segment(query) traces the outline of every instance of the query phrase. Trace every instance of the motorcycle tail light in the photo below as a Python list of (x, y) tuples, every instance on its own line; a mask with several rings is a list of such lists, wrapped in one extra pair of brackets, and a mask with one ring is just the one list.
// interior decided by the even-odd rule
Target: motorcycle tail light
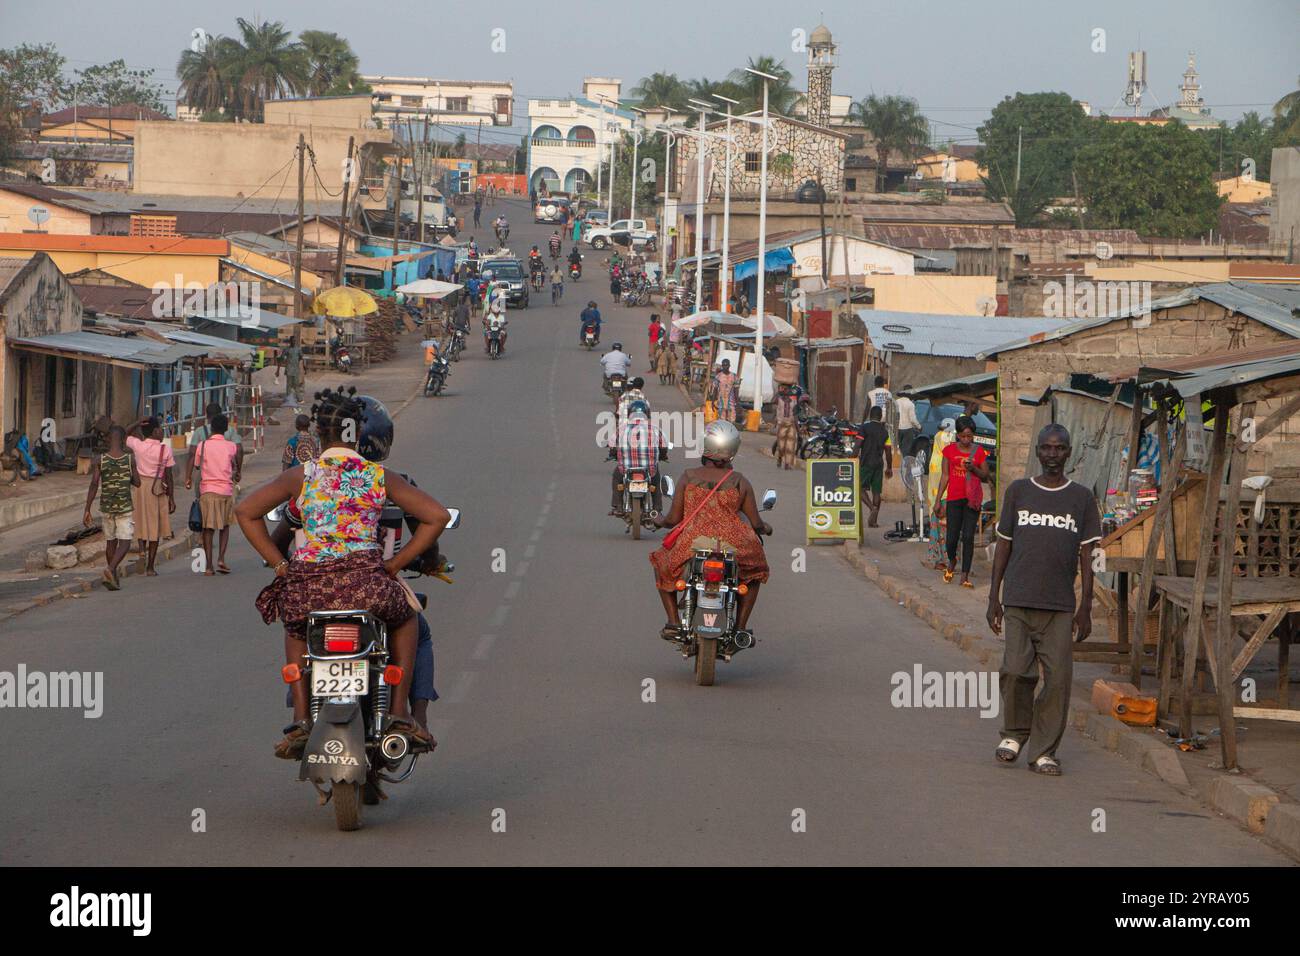
[(740, 584), (737, 588), (738, 593), (743, 596), (748, 593), (748, 586), (744, 584)]
[(282, 666), (282, 678), (286, 684), (291, 684), (300, 680), (302, 676), (301, 667), (296, 663)]
[(633, 473), (632, 478), (633, 481), (642, 481), (646, 480), (645, 473)]
[(403, 677), (403, 669), (399, 666), (389, 664), (384, 671), (384, 679), (385, 683), (394, 686), (400, 684)]
[(675, 582), (675, 586), (676, 590), (681, 591), (685, 590), (686, 586), (686, 582), (680, 579)]
[(723, 581), (725, 569), (725, 563), (721, 561), (707, 560), (703, 563), (703, 580), (707, 583), (719, 583)]
[(360, 626), (356, 624), (326, 624), (324, 630), (324, 647), (326, 652), (339, 653), (356, 653), (360, 648)]

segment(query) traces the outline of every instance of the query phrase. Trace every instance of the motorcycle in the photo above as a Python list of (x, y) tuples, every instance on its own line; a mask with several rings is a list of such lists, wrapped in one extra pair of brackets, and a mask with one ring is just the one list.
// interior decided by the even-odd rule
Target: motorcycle
[(801, 424), (804, 434), (799, 449), (799, 457), (804, 460), (816, 458), (844, 458), (853, 457), (857, 452), (862, 435), (850, 422), (837, 418), (834, 408), (829, 415), (818, 417), (811, 417)]
[[(386, 626), (367, 610), (310, 611), (307, 626), (307, 668), (296, 663), (283, 666), (282, 677), (287, 685), (308, 679), (312, 728), (300, 759), (299, 780), (310, 780), (320, 796), (320, 803), (332, 802), (337, 828), (347, 832), (361, 828), (361, 805), (375, 805), (382, 799), (379, 782), (401, 783), (411, 776), (421, 752), (428, 752), (404, 733), (391, 730), (389, 712), (392, 690), (403, 679), (399, 668), (391, 663)], [(379, 526), (386, 539), (385, 553), (395, 549), (404, 518), (409, 527), (414, 522), (390, 502), (384, 507)], [(424, 573), (450, 583), (454, 567), (436, 547), (412, 567), (417, 577)], [(460, 518), (459, 509), (449, 509), (452, 517), (446, 528), (457, 528)], [(285, 525), (286, 506), (282, 505), (270, 516)], [(427, 595), (418, 594), (422, 609), (427, 605)]]
[(578, 281), (581, 277), (582, 271), (582, 267), (580, 262), (571, 262), (569, 268), (570, 278), (574, 281)]
[(583, 328), (583, 344), (588, 350), (592, 350), (598, 343), (595, 325), (590, 325)]
[(606, 392), (612, 399), (616, 408), (626, 387), (626, 376), (622, 373), (614, 373), (605, 379), (604, 388)]
[[(644, 470), (637, 469), (625, 473), (618, 487), (622, 495), (622, 519), (626, 525), (625, 533), (630, 533), (634, 540), (641, 540), (642, 529), (655, 529), (654, 520), (658, 513), (651, 506), (650, 475)], [(660, 461), (667, 461), (667, 454), (665, 449), (660, 455)], [(671, 488), (671, 479), (665, 477), (666, 486)], [(666, 449), (671, 450), (671, 442)]]
[[(734, 548), (719, 539), (697, 538), (683, 578), (676, 582), (678, 615), (682, 635), (673, 642), (680, 645), (684, 659), (693, 656), (696, 684), (709, 687), (714, 683), (716, 661), (730, 662), (735, 653), (753, 646), (753, 635), (737, 633), (736, 622), (739, 600), (749, 589), (739, 582), (739, 571)], [(767, 511), (775, 506), (777, 494), (769, 488), (762, 498), (760, 510)]]
[(490, 323), (487, 334), (488, 336), (488, 353), (491, 359), (495, 360), (500, 357), (502, 348), (502, 331), (498, 322), (494, 321)]
[(346, 345), (339, 344), (335, 347), (333, 356), (335, 367), (346, 374), (350, 373), (351, 365), (350, 353)]
[(534, 291), (539, 292), (543, 291), (545, 284), (545, 275), (543, 271), (538, 270), (534, 270), (531, 275), (531, 284)]
[(439, 395), (445, 386), (446, 380), (450, 373), (450, 363), (441, 353), (434, 357), (433, 363), (429, 367), (424, 387), (424, 393), (426, 397)]
[(464, 350), (466, 342), (466, 334), (464, 330), (458, 329), (452, 329), (452, 337), (448, 346), (448, 354), (450, 361), (458, 361), (461, 352)]

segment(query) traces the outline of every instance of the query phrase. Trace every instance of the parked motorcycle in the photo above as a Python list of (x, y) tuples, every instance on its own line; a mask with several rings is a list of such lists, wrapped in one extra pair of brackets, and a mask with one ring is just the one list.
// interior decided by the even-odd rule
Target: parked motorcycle
[[(307, 625), (307, 668), (296, 663), (283, 666), (282, 676), (287, 685), (308, 679), (312, 728), (300, 760), (299, 779), (311, 781), (323, 803), (333, 803), (337, 828), (346, 832), (361, 828), (361, 804), (377, 804), (381, 798), (379, 782), (401, 783), (411, 776), (420, 753), (428, 751), (404, 733), (390, 729), (391, 689), (402, 681), (401, 669), (391, 662), (385, 623), (364, 609), (310, 612)], [(385, 554), (395, 550), (403, 520), (409, 527), (413, 521), (391, 502), (384, 507), (379, 527), (386, 540)], [(451, 584), (454, 567), (435, 546), (411, 568), (417, 575), (428, 574)], [(450, 509), (449, 529), (459, 526), (459, 509)], [(270, 516), (285, 525), (286, 507), (282, 505)], [(428, 603), (425, 595), (419, 594), (422, 609)]]
[(340, 344), (334, 348), (333, 355), (335, 367), (346, 374), (350, 372), (352, 362), (351, 361), (349, 349), (346, 345)]
[(817, 458), (848, 458), (856, 455), (863, 436), (851, 422), (837, 418), (834, 408), (829, 415), (805, 419), (801, 426), (803, 432), (799, 452), (800, 458), (805, 460)]
[[(753, 646), (753, 635), (737, 633), (736, 622), (739, 598), (748, 592), (747, 586), (739, 582), (739, 570), (734, 549), (726, 542), (717, 539), (697, 538), (683, 577), (676, 583), (678, 615), (682, 636), (674, 642), (680, 645), (684, 658), (694, 656), (695, 683), (708, 687), (714, 683), (716, 660), (729, 662), (735, 653)], [(769, 488), (764, 494), (759, 508), (765, 512), (775, 506), (777, 494)]]

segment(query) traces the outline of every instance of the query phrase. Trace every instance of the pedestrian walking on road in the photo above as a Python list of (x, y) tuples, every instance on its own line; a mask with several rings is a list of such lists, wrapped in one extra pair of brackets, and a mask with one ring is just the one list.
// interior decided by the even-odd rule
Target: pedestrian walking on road
[(135, 469), (134, 456), (126, 447), (126, 431), (121, 425), (112, 425), (108, 431), (108, 447), (105, 453), (92, 460), (90, 479), (83, 522), (87, 528), (92, 525), (91, 506), (98, 490), (100, 497), (101, 526), (105, 537), (106, 568), (103, 574), (105, 587), (115, 591), (121, 589), (117, 568), (129, 552), (134, 535), (132, 491), (141, 484)]
[[(193, 470), (196, 464), (200, 471), (199, 500), (202, 519), (202, 544), (206, 558), (205, 576), (231, 573), (225, 561), (231, 526), (234, 521), (234, 505), (235, 485), (240, 481), (241, 447), (224, 438), (230, 424), (225, 414), (218, 414), (210, 420), (211, 436), (204, 439), (199, 445), (186, 477), (185, 486), (187, 490), (192, 488)], [(212, 551), (214, 536), (219, 536), (219, 554), (214, 564)]]
[(287, 439), (282, 455), (282, 470), (314, 460), (320, 454), (320, 448), (315, 436), (311, 432), (311, 418), (304, 414), (299, 414), (295, 420), (295, 433)]
[(576, 244), (581, 240), (581, 219), (575, 216), (572, 223), (571, 241)]
[(710, 390), (710, 397), (714, 403), (717, 419), (734, 424), (736, 410), (736, 376), (731, 372), (729, 359), (723, 359), (719, 369), (714, 377)]
[(776, 417), (776, 439), (773, 450), (779, 467), (789, 470), (795, 468), (798, 457), (798, 410), (803, 397), (803, 390), (798, 385), (782, 383), (778, 388), (775, 405)]
[(876, 529), (882, 501), (883, 480), (892, 477), (892, 453), (888, 446), (888, 431), (882, 420), (884, 411), (879, 407), (871, 407), (868, 413), (868, 421), (861, 426), (862, 442), (859, 451), (861, 466), (860, 484), (864, 503), (868, 506), (869, 512), (867, 527)]
[[(1049, 424), (1038, 434), (1036, 451), (1042, 474), (1014, 481), (1007, 489), (999, 519), (987, 618), (995, 635), (1005, 627), (1004, 659), (999, 672), (1003, 737), (994, 753), (999, 762), (1013, 762), (1027, 746), (1029, 769), (1050, 776), (1060, 776), (1061, 766), (1055, 755), (1066, 728), (1072, 677), (1072, 641), (1083, 641), (1090, 635), (1093, 574), (1090, 546), (1102, 538), (1098, 505), (1092, 490), (1065, 477), (1064, 470), (1072, 449), (1069, 431), (1061, 424)], [(1081, 597), (1076, 610), (1074, 584), (1076, 572), (1081, 576)], [(1035, 697), (1041, 668), (1042, 686)]]
[(163, 426), (157, 417), (147, 417), (134, 424), (127, 432), (126, 447), (133, 453), (139, 483), (132, 488), (134, 530), (146, 576), (156, 576), (155, 563), (159, 543), (170, 531), (170, 515), (175, 512), (173, 467), (175, 460), (171, 447), (163, 439)]
[(298, 407), (303, 401), (305, 370), (305, 361), (301, 347), (295, 342), (281, 352), (279, 366), (284, 370), (286, 385), (285, 398), (287, 404), (292, 400), (293, 407)]
[(950, 583), (954, 575), (958, 542), (962, 548), (962, 587), (974, 587), (969, 578), (974, 552), (974, 539), (983, 503), (983, 481), (992, 480), (986, 464), (987, 453), (974, 442), (975, 422), (970, 418), (962, 415), (955, 423), (956, 440), (943, 447), (940, 479), (934, 509), (936, 517), (944, 510), (947, 526), (947, 563), (944, 567), (944, 582)]
[(647, 373), (655, 371), (659, 353), (662, 347), (661, 343), (664, 338), (664, 329), (658, 314), (652, 314), (648, 328), (648, 353), (650, 364)]
[(473, 211), (473, 224), (475, 228), (481, 227), (482, 204), (481, 199), (476, 196)]

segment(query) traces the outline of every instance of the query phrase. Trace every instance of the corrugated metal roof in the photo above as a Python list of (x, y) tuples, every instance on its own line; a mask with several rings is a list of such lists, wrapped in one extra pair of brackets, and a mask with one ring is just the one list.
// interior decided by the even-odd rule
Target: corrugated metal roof
[(919, 355), (974, 358), (984, 349), (991, 348), (1002, 342), (1020, 335), (1038, 335), (1066, 325), (1067, 320), (1036, 317), (992, 317), (888, 311), (861, 309), (856, 313), (867, 328), (871, 346), (877, 350)]
[(65, 352), (70, 352), (153, 366), (167, 366), (185, 358), (201, 356), (207, 353), (208, 349), (182, 343), (166, 344), (143, 338), (113, 336), (81, 331), (26, 338), (15, 338), (8, 340), (11, 345), (21, 346), (25, 345)]
[(79, 160), (94, 162), (130, 162), (133, 157), (133, 146), (129, 144), (110, 143), (72, 143), (52, 141), (41, 141), (33, 143), (17, 143), (12, 146), (12, 154), (15, 158), (23, 160), (38, 160), (50, 157), (58, 159)]
[(1189, 376), (1168, 378), (1167, 384), (1185, 398), (1219, 389), (1293, 375), (1300, 373), (1300, 354), (1281, 357), (1242, 362), (1235, 362), (1204, 370)]
[[(1149, 309), (1152, 313), (1191, 304), (1202, 299), (1214, 302), (1235, 313), (1243, 314), (1290, 336), (1300, 339), (1300, 286), (1234, 282), (1225, 282), (1193, 287), (1152, 302)], [(986, 358), (1046, 341), (1054, 341), (1131, 316), (1143, 307), (1138, 305), (1112, 315), (1081, 320), (1066, 324), (1043, 336), (1015, 339), (989, 348), (976, 357)]]
[(984, 372), (931, 384), (921, 388), (912, 388), (909, 394), (914, 398), (924, 398), (941, 397), (961, 392), (974, 392), (979, 395), (977, 390), (984, 389), (991, 390), (996, 387), (998, 376), (997, 372)]

